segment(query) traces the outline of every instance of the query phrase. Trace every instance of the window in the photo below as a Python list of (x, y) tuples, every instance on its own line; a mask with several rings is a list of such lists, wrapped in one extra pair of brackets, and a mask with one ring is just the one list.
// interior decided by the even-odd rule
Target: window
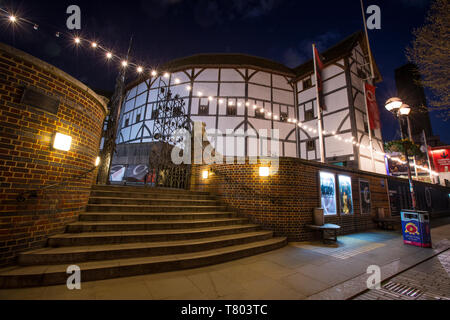
[(362, 79), (367, 79), (367, 74), (359, 67), (358, 66), (357, 71), (358, 77)]
[(303, 90), (306, 90), (312, 87), (312, 82), (311, 78), (307, 78), (309, 79), (303, 80)]
[(261, 119), (265, 119), (265, 112), (261, 112), (260, 110), (256, 110), (255, 113), (255, 117)]
[(236, 116), (237, 114), (237, 109), (235, 104), (229, 104), (227, 107), (227, 115), (232, 116)]
[(138, 114), (136, 117), (136, 123), (140, 122), (141, 118), (141, 114)]
[(283, 122), (287, 122), (288, 118), (288, 113), (286, 112), (281, 112), (280, 117), (280, 121)]
[(156, 109), (152, 111), (152, 120), (154, 120), (158, 118), (159, 118), (159, 111), (160, 110)]
[(314, 110), (312, 109), (308, 110), (305, 110), (304, 116), (305, 120), (306, 121), (310, 121), (314, 119)]
[(307, 141), (307, 149), (308, 153), (310, 151), (316, 151), (316, 145), (315, 140), (311, 140)]
[(125, 122), (124, 127), (128, 127), (129, 125), (129, 119), (126, 119)]
[(198, 114), (200, 115), (204, 115), (203, 116), (209, 115), (209, 105), (201, 105), (200, 103), (199, 110)]

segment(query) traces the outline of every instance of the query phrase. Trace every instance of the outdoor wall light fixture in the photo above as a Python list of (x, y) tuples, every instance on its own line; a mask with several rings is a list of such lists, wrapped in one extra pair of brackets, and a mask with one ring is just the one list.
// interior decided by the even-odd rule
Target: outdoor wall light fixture
[(99, 166), (101, 162), (101, 158), (98, 156), (96, 159), (95, 166), (98, 167)]
[(204, 179), (208, 179), (209, 177), (209, 171), (206, 170), (202, 172), (202, 178)]
[(270, 167), (260, 167), (259, 169), (259, 173), (260, 177), (269, 177), (270, 173)]
[(70, 136), (59, 133), (56, 133), (53, 144), (53, 147), (55, 150), (66, 151), (66, 152), (70, 150), (71, 148), (72, 141), (72, 137)]

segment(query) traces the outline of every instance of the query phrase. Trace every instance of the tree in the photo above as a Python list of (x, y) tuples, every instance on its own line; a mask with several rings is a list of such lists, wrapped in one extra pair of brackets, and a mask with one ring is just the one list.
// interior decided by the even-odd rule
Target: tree
[(430, 107), (431, 111), (439, 111), (442, 118), (446, 120), (450, 119), (450, 107), (449, 100), (450, 92), (448, 82), (450, 71), (450, 6), (448, 0), (434, 0), (429, 11), (423, 26), (414, 30), (413, 34), (415, 37), (411, 47), (407, 48), (407, 58), (418, 66), (422, 77), (422, 83), (424, 87), (430, 90), (433, 96), (430, 102)]

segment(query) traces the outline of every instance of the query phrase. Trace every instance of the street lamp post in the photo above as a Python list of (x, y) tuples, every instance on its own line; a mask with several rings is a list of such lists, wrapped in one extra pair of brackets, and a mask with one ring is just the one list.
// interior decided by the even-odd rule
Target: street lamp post
[[(401, 99), (395, 97), (388, 100), (385, 105), (385, 108), (392, 113), (396, 117), (400, 120), (405, 116), (408, 121), (408, 117), (412, 109), (407, 105), (403, 103)], [(407, 141), (403, 139), (403, 146), (404, 152), (406, 157), (408, 177), (410, 189), (411, 198), (413, 210), (417, 209), (416, 208), (416, 200), (411, 170), (409, 158), (409, 146)], [(400, 121), (400, 127), (403, 123)], [(400, 129), (403, 132), (401, 126)], [(403, 138), (403, 133), (401, 137)], [(413, 143), (413, 141), (410, 142)]]

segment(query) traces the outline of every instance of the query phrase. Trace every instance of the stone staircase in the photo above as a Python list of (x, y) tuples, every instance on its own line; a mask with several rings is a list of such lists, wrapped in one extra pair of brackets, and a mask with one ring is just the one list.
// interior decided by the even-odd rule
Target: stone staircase
[(273, 250), (287, 245), (287, 238), (274, 238), (272, 232), (264, 230), (233, 212), (228, 211), (226, 206), (221, 205), (214, 196), (204, 193), (170, 189), (155, 189), (139, 187), (105, 186), (94, 186), (86, 212), (80, 215), (79, 222), (67, 226), (66, 233), (49, 238), (48, 247), (21, 254), (17, 260), (20, 265), (0, 270), (0, 288), (14, 288), (65, 284), (69, 275), (66, 272), (69, 265), (80, 266), (82, 282), (193, 268), (215, 264)]

